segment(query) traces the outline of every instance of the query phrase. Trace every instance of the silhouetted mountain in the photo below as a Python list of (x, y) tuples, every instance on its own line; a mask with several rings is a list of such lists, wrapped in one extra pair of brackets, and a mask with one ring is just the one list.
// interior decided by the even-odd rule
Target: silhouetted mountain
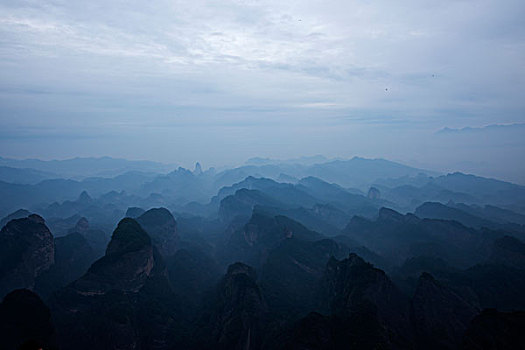
[(392, 187), (378, 186), (383, 194), (385, 198), (407, 208), (407, 210), (411, 210), (425, 202), (437, 202), (446, 203), (450, 202), (483, 205), (495, 205), (502, 206), (506, 208), (515, 208), (520, 211), (525, 210), (525, 187), (502, 181), (455, 172), (455, 173), (428, 179), (428, 181), (422, 181), (417, 180), (413, 183), (408, 182), (402, 185)]
[(479, 313), (479, 309), (448, 288), (442, 285), (438, 282), (428, 273), (423, 273), (420, 278), (415, 294), (412, 300), (412, 308), (411, 313), (416, 332), (416, 339), (418, 343), (418, 347), (422, 349), (457, 349), (461, 344), (464, 333), (470, 324), (470, 321)]
[(193, 247), (180, 249), (172, 256), (168, 258), (166, 263), (169, 273), (169, 278), (174, 292), (184, 311), (184, 313), (190, 320), (195, 318), (202, 310), (203, 305), (206, 301), (204, 296), (209, 296), (207, 293), (215, 287), (222, 274), (218, 265), (210, 255), (198, 248)]
[(256, 206), (275, 207), (284, 208), (288, 206), (256, 190), (241, 189), (235, 192), (235, 195), (228, 196), (221, 200), (219, 210), (219, 216), (224, 222), (228, 222), (238, 217), (245, 218), (249, 218), (255, 207)]
[(16, 211), (3, 218), (4, 219), (0, 220), (0, 229), (4, 227), (8, 222), (15, 219), (19, 219), (28, 217), (32, 213), (27, 210), (24, 209), (20, 209)]
[(48, 308), (36, 294), (26, 289), (18, 289), (9, 293), (5, 297), (0, 305), (0, 336), (2, 349), (11, 350), (19, 349), (36, 350), (40, 349), (53, 350), (58, 349), (55, 330), (52, 321), (50, 312)]
[(51, 302), (56, 321), (61, 347), (81, 349), (152, 348), (166, 349), (172, 345), (177, 332), (181, 332), (181, 328), (176, 326), (173, 316), (176, 312), (176, 303), (167, 278), (167, 273), (161, 257), (151, 243), (151, 239), (135, 220), (125, 217), (115, 230), (104, 257), (95, 262), (84, 276), (55, 294)]
[(141, 208), (137, 207), (129, 207), (126, 212), (125, 216), (128, 217), (136, 219), (137, 218), (146, 212), (145, 211), (145, 210)]
[(525, 244), (521, 241), (514, 237), (509, 236), (505, 236), (494, 241), (492, 253), (489, 258), (489, 262), (493, 264), (500, 264), (520, 269), (525, 269)]
[(309, 230), (301, 224), (284, 216), (269, 216), (264, 213), (254, 211), (252, 216), (246, 225), (232, 234), (224, 248), (224, 258), (228, 261), (239, 261), (247, 263), (254, 266), (259, 267), (265, 262), (270, 250), (278, 246), (282, 241), (293, 238), (309, 241), (321, 239), (323, 237), (319, 233)]
[(315, 293), (330, 258), (334, 256), (340, 258), (347, 256), (351, 249), (330, 239), (311, 241), (304, 240), (299, 237), (292, 237), (283, 241), (277, 246), (269, 251), (268, 256), (261, 270), (261, 285), (268, 304), (275, 314), (286, 319), (293, 319), (304, 315), (316, 307)]
[(217, 291), (207, 318), (207, 327), (201, 333), (207, 341), (203, 348), (216, 349), (230, 349), (245, 350), (260, 349), (262, 342), (266, 308), (260, 289), (257, 284), (255, 270), (249, 266), (241, 263), (236, 263), (229, 266), (227, 273), (217, 286)]
[(34, 287), (36, 278), (49, 268), (54, 262), (54, 253), (55, 249), (53, 241), (53, 236), (45, 224), (44, 219), (34, 213), (26, 218), (11, 220), (8, 224), (4, 226), (0, 232), (0, 296), (3, 296), (11, 290), (19, 288), (27, 288), (31, 289)]
[(340, 261), (333, 258), (328, 262), (321, 284), (320, 300), (321, 308), (340, 319), (341, 325), (348, 332), (347, 344), (354, 344), (356, 348), (407, 348), (412, 346), (412, 338), (409, 314), (408, 301), (386, 275), (383, 271), (375, 268), (355, 254), (351, 253), (348, 258)]
[(105, 249), (108, 243), (109, 239), (104, 231), (97, 229), (91, 228), (89, 223), (86, 218), (82, 217), (77, 222), (74, 227), (68, 230), (69, 233), (79, 233), (86, 241), (92, 249), (94, 254), (97, 258), (103, 256), (105, 252)]
[(310, 176), (314, 176), (327, 182), (334, 183), (344, 187), (368, 188), (376, 179), (383, 178), (391, 178), (405, 176), (414, 176), (420, 173), (425, 173), (432, 175), (436, 173), (414, 168), (382, 159), (368, 159), (356, 157), (348, 160), (336, 160), (315, 164), (277, 164), (249, 165), (227, 170), (217, 174), (216, 184), (222, 186), (241, 181), (248, 176), (261, 177), (276, 179), (283, 173), (296, 178), (302, 178)]
[(491, 205), (480, 206), (476, 205), (468, 205), (461, 203), (452, 203), (454, 202), (446, 204), (448, 205), (462, 210), (476, 216), (485, 218), (494, 222), (505, 224), (513, 223), (521, 225), (525, 225), (525, 215), (520, 214), (510, 210), (501, 208)]
[(421, 218), (449, 220), (454, 220), (459, 222), (466, 226), (477, 228), (485, 227), (492, 228), (496, 226), (496, 224), (485, 219), (473, 215), (456, 208), (449, 207), (440, 203), (432, 202), (426, 202), (417, 208), (414, 214)]
[(499, 312), (493, 309), (484, 310), (484, 311), (473, 320), (465, 335), (463, 345), (463, 349), (467, 350), (490, 349), (496, 349), (517, 350), (525, 348), (525, 334), (523, 331), (525, 328), (525, 312), (523, 311), (504, 313), (506, 312)]
[(146, 195), (152, 193), (158, 193), (171, 198), (175, 201), (182, 203), (194, 201), (199, 201), (203, 202), (209, 200), (216, 190), (213, 184), (213, 173), (205, 172), (199, 175), (194, 174), (192, 171), (179, 167), (178, 169), (165, 175), (158, 176), (143, 185), (140, 189), (138, 193), (142, 195)]
[(63, 177), (78, 177), (101, 176), (115, 176), (126, 172), (139, 170), (144, 171), (162, 173), (174, 168), (171, 166), (149, 161), (133, 161), (108, 157), (94, 158), (76, 158), (64, 160), (56, 160), (44, 161), (36, 159), (26, 159), (20, 160), (18, 159), (0, 158), (0, 165), (16, 168), (29, 168), (44, 172), (58, 173)]
[(21, 184), (34, 184), (47, 179), (58, 178), (61, 176), (49, 172), (45, 172), (33, 169), (25, 168), (17, 168), (4, 166), (0, 166), (0, 180), (8, 183)]
[(151, 238), (154, 244), (162, 255), (165, 257), (173, 255), (176, 251), (179, 240), (177, 233), (177, 224), (172, 214), (166, 208), (155, 208), (147, 211), (136, 219), (137, 221), (148, 234)]
[(379, 211), (378, 218), (374, 221), (358, 217), (352, 219), (343, 232), (362, 244), (398, 265), (408, 258), (422, 255), (438, 257), (455, 266), (467, 267), (483, 260), (483, 256), (489, 251), (492, 240), (503, 235), (502, 233), (491, 231), (478, 231), (464, 226), (454, 221), (427, 219), (421, 219), (412, 214), (403, 215), (391, 209), (383, 208)]
[(88, 269), (98, 256), (83, 235), (77, 232), (74, 232), (62, 237), (59, 237), (54, 240), (55, 246), (55, 253), (54, 264), (46, 271), (41, 274), (37, 279), (35, 289), (42, 297), (47, 298), (54, 292), (72, 282), (82, 276)]

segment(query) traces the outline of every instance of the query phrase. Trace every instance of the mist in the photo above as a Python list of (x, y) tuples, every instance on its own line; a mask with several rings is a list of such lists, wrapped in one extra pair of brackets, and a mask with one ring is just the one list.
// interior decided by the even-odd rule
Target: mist
[[(251, 157), (290, 158), (318, 154), (330, 157), (379, 157), (444, 171), (459, 170), (524, 183), (523, 168), (516, 169), (516, 159), (524, 148), (524, 103), (521, 92), (525, 82), (524, 22), (525, 6), (519, 1), (447, 1), (440, 3), (405, 1), (395, 5), (385, 2), (256, 2), (159, 2), (149, 6), (136, 2), (108, 4), (95, 1), (88, 4), (73, 2), (3, 2), (0, 23), (0, 68), (3, 74), (0, 83), (0, 145), (3, 157), (61, 159), (77, 157), (106, 156), (153, 160), (190, 166), (197, 160), (209, 166), (237, 165)], [(435, 136), (442, 128), (482, 128), (492, 125), (511, 125), (496, 132), (480, 132), (475, 135)]]
[(0, 9), (0, 348), (8, 350), (88, 350), (95, 349), (180, 350), (372, 350), (525, 350), (525, 98), (525, 2), (521, 0), (376, 0), (329, 0), (125, 1), (3, 0)]

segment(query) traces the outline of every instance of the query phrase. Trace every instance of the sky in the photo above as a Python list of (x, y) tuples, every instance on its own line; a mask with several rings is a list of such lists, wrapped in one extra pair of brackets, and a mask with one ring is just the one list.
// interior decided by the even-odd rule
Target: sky
[(466, 171), (525, 184), (525, 127), (525, 4), (522, 0), (364, 1), (342, 0), (304, 1), (134, 1), (18, 1), (0, 0), (0, 157), (58, 159), (80, 156), (107, 156), (154, 160), (188, 166), (198, 160), (205, 167), (239, 163), (251, 157), (288, 158), (320, 154), (330, 157), (362, 157), (384, 158), (439, 171)]

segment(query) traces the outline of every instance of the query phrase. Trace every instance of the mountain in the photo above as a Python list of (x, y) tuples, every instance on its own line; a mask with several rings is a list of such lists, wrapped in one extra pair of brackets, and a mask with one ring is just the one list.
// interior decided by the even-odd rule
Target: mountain
[(168, 269), (170, 282), (177, 300), (179, 301), (186, 317), (190, 320), (194, 320), (202, 311), (203, 306), (206, 304), (206, 299), (217, 284), (223, 272), (214, 258), (209, 252), (197, 247), (186, 247), (178, 250), (174, 255), (167, 258), (166, 263)]
[(219, 283), (207, 319), (207, 325), (201, 335), (207, 339), (207, 344), (201, 348), (208, 349), (232, 349), (245, 350), (260, 349), (263, 337), (263, 330), (267, 309), (260, 289), (256, 282), (256, 271), (251, 267), (241, 263), (234, 263), (228, 267), (227, 273)]
[(36, 293), (26, 289), (18, 289), (7, 294), (0, 305), (0, 337), (3, 349), (39, 349), (54, 350), (58, 349), (56, 335), (50, 311)]
[(53, 265), (54, 259), (55, 248), (52, 235), (47, 227), (43, 218), (35, 214), (32, 214), (26, 218), (12, 220), (5, 225), (0, 232), (0, 296), (3, 296), (11, 290), (19, 288), (26, 288), (30, 289), (34, 288), (36, 278)]
[(415, 176), (421, 173), (432, 175), (437, 175), (436, 173), (420, 169), (414, 168), (394, 162), (382, 159), (368, 159), (356, 157), (348, 160), (334, 160), (312, 164), (287, 163), (254, 165), (249, 165), (227, 170), (217, 174), (216, 185), (222, 186), (240, 181), (249, 176), (277, 179), (282, 174), (297, 178), (302, 178), (312, 176), (330, 183), (335, 183), (343, 187), (363, 188), (367, 188), (378, 179), (385, 178), (392, 178), (406, 176)]
[(234, 231), (229, 238), (224, 249), (223, 253), (225, 261), (240, 261), (249, 264), (258, 268), (265, 262), (270, 250), (276, 247), (283, 241), (292, 238), (309, 241), (317, 240), (323, 238), (318, 232), (311, 231), (299, 223), (284, 216), (272, 216), (262, 212), (254, 211), (249, 221), (240, 229)]
[(291, 324), (280, 326), (276, 334), (267, 341), (267, 349), (332, 349), (339, 350), (351, 348), (362, 349), (408, 349), (413, 348), (412, 331), (409, 315), (409, 302), (388, 278), (384, 272), (367, 263), (355, 254), (351, 253), (346, 259), (338, 260), (332, 257), (327, 263), (317, 291), (317, 300), (320, 312), (311, 312)]
[(85, 217), (81, 217), (76, 223), (74, 227), (68, 230), (68, 234), (78, 233), (83, 237), (89, 246), (93, 251), (96, 257), (100, 257), (104, 255), (106, 247), (108, 243), (109, 237), (107, 237), (105, 232), (99, 229), (91, 228), (89, 222)]
[(74, 232), (62, 237), (59, 237), (54, 240), (55, 248), (55, 253), (54, 264), (46, 271), (41, 274), (36, 280), (35, 289), (39, 295), (45, 298), (49, 297), (52, 293), (72, 282), (82, 276), (96, 259), (97, 255), (84, 236), (77, 232)]
[(150, 161), (133, 161), (122, 159), (106, 157), (94, 158), (77, 158), (62, 160), (52, 160), (46, 161), (35, 159), (13, 159), (0, 157), (0, 165), (15, 168), (29, 168), (41, 172), (47, 172), (59, 174), (61, 177), (70, 178), (76, 177), (81, 178), (96, 176), (104, 176), (109, 177), (119, 175), (131, 171), (140, 171), (161, 173), (169, 171), (172, 166)]
[(125, 217), (128, 217), (136, 219), (137, 218), (141, 215), (145, 213), (145, 210), (141, 208), (137, 207), (129, 207), (126, 212)]
[(508, 209), (504, 209), (496, 206), (490, 205), (479, 206), (477, 205), (467, 205), (463, 203), (454, 203), (453, 202), (446, 204), (459, 209), (463, 211), (479, 217), (482, 217), (497, 223), (504, 224), (514, 223), (520, 225), (525, 225), (525, 215), (520, 214)]
[(484, 261), (490, 252), (493, 240), (503, 237), (508, 232), (500, 230), (490, 230), (485, 228), (478, 230), (467, 227), (456, 221), (433, 219), (422, 219), (410, 213), (404, 215), (389, 208), (381, 208), (375, 221), (355, 216), (342, 232), (351, 238), (387, 259), (394, 265), (401, 265), (406, 259), (419, 256), (438, 257), (452, 266), (465, 268)]
[(33, 169), (23, 168), (17, 168), (4, 166), (0, 166), (0, 181), (11, 183), (20, 184), (35, 184), (44, 180), (49, 179), (58, 178), (59, 175), (48, 172), (41, 171)]
[(505, 236), (494, 241), (493, 245), (492, 252), (488, 260), (490, 263), (503, 265), (525, 270), (525, 243), (514, 237), (510, 236)]
[(135, 348), (149, 348), (153, 347), (165, 349), (173, 346), (177, 333), (182, 331), (175, 320), (177, 311), (176, 301), (168, 281), (166, 269), (161, 257), (152, 244), (149, 236), (134, 219), (126, 218), (120, 221), (107, 248), (105, 256), (95, 262), (83, 276), (53, 295), (50, 306), (56, 319), (56, 326), (62, 348), (90, 349)]
[(421, 218), (449, 220), (454, 220), (459, 222), (466, 226), (477, 228), (485, 227), (494, 228), (498, 226), (498, 225), (481, 217), (478, 217), (471, 214), (460, 209), (449, 207), (443, 204), (434, 202), (427, 202), (416, 208), (414, 214)]
[(465, 335), (463, 345), (463, 349), (467, 350), (482, 349), (501, 349), (516, 350), (525, 348), (525, 335), (523, 331), (525, 328), (525, 311), (507, 312), (499, 312), (494, 309), (489, 309), (484, 311), (473, 320)]
[(339, 261), (332, 257), (328, 263), (321, 283), (320, 300), (321, 309), (327, 311), (341, 320), (343, 329), (349, 330), (349, 343), (353, 343), (358, 348), (378, 347), (395, 348), (406, 348), (412, 346), (411, 329), (409, 315), (408, 300), (397, 288), (383, 271), (375, 268), (352, 252), (346, 259)]
[(411, 303), (411, 314), (416, 331), (416, 338), (418, 343), (418, 347), (422, 349), (458, 349), (462, 343), (463, 335), (469, 326), (472, 319), (479, 313), (479, 309), (448, 288), (437, 281), (428, 273), (423, 273), (419, 279), (418, 285)]
[(154, 244), (161, 254), (165, 257), (173, 255), (177, 248), (179, 241), (177, 230), (177, 224), (173, 216), (170, 211), (164, 208), (155, 208), (147, 211), (138, 217), (136, 220), (148, 234), (151, 238)]
[(23, 209), (20, 209), (12, 213), (0, 220), (0, 228), (2, 228), (10, 221), (15, 219), (19, 219), (27, 217), (32, 213), (27, 210)]
[(268, 256), (261, 270), (261, 279), (260, 283), (269, 306), (274, 313), (284, 320), (295, 319), (316, 308), (315, 295), (327, 263), (331, 257), (343, 258), (349, 254), (351, 249), (330, 239), (322, 239), (313, 241), (301, 239), (300, 237), (292, 237), (282, 241), (274, 248), (269, 251)]

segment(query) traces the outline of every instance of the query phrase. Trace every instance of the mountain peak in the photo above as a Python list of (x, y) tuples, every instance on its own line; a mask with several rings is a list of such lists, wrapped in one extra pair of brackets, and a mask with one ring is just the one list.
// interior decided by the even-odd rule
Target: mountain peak
[(203, 173), (201, 165), (198, 161), (197, 163), (196, 161), (195, 166), (193, 173), (196, 175), (201, 175)]
[(112, 255), (125, 253), (139, 250), (144, 247), (151, 244), (151, 240), (148, 234), (143, 229), (138, 222), (130, 218), (124, 218), (119, 223), (113, 234), (110, 242), (107, 248), (106, 255)]
[(388, 221), (392, 221), (399, 222), (403, 220), (403, 215), (396, 211), (392, 209), (384, 207), (382, 207), (379, 211), (378, 218), (379, 220)]

